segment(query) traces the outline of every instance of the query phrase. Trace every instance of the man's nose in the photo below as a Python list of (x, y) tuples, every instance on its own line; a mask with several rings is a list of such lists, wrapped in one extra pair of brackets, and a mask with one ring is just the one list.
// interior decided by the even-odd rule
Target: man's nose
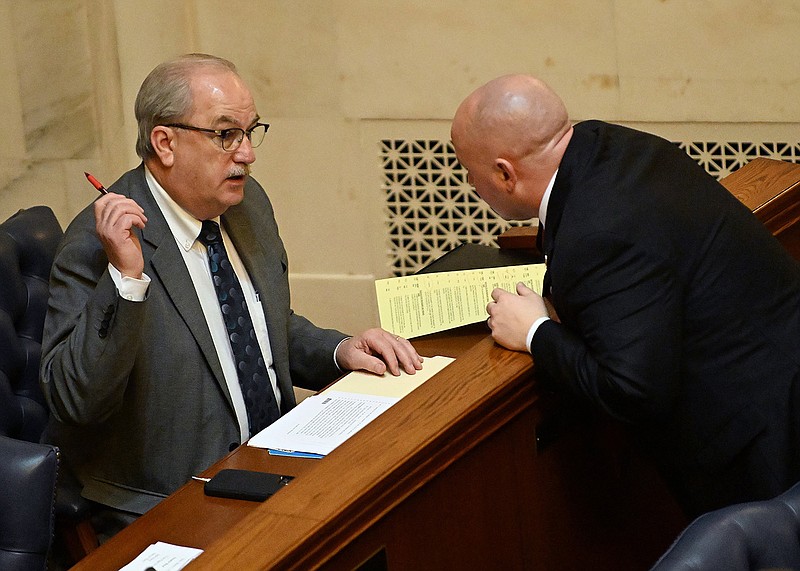
[(234, 161), (238, 163), (251, 164), (256, 160), (255, 152), (249, 137), (245, 136), (239, 146), (234, 153)]

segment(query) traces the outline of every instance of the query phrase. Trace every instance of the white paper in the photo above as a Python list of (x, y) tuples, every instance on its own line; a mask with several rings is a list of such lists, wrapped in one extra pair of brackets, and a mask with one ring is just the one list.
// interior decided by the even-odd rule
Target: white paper
[(203, 549), (191, 548), (162, 542), (158, 542), (147, 547), (138, 557), (128, 564), (120, 569), (120, 571), (145, 571), (152, 568), (158, 571), (178, 571), (182, 569), (203, 552)]
[(331, 391), (307, 398), (291, 411), (254, 436), (248, 441), (248, 445), (263, 448), (326, 455), (398, 401), (398, 397), (388, 397)]
[(319, 458), (325, 456), (347, 439), (402, 398), (454, 361), (450, 356), (424, 357), (423, 368), (412, 375), (402, 372), (396, 377), (388, 373), (380, 376), (362, 371), (351, 372), (320, 394), (306, 398), (292, 410), (249, 440), (247, 445), (268, 449), (272, 455)]

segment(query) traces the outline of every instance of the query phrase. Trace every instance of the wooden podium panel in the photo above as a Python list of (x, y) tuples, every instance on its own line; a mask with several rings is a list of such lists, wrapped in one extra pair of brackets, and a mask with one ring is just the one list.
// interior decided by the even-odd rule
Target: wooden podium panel
[(763, 158), (757, 158), (723, 179), (721, 183), (742, 202), (752, 210), (755, 215), (776, 237), (795, 259), (800, 260), (800, 165)]

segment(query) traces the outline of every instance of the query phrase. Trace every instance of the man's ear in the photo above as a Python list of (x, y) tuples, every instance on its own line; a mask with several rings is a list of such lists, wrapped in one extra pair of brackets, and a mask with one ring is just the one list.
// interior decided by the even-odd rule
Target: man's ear
[(158, 125), (152, 129), (150, 136), (151, 144), (161, 163), (166, 167), (171, 167), (174, 162), (174, 151), (175, 133), (172, 128)]
[(512, 163), (505, 159), (499, 158), (495, 160), (495, 166), (501, 179), (500, 182), (506, 192), (511, 193), (515, 187), (517, 182), (517, 173)]

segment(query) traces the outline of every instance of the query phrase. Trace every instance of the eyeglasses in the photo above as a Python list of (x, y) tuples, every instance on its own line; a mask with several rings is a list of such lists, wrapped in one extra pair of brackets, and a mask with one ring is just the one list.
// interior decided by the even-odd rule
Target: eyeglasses
[(246, 131), (240, 128), (230, 128), (218, 130), (197, 127), (189, 125), (175, 123), (173, 124), (167, 124), (163, 126), (213, 134), (218, 139), (223, 150), (230, 152), (235, 151), (241, 144), (245, 136), (250, 140), (252, 147), (258, 147), (262, 142), (270, 124), (258, 123)]

